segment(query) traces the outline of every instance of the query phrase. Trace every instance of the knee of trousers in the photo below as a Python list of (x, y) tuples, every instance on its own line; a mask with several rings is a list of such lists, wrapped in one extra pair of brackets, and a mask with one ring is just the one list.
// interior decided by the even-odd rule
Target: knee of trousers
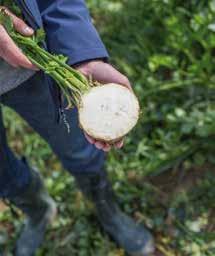
[(103, 151), (97, 149), (92, 145), (87, 143), (84, 147), (76, 151), (70, 150), (63, 152), (60, 153), (59, 156), (61, 162), (63, 166), (67, 171), (73, 175), (78, 174), (91, 174), (100, 172), (104, 167), (104, 166), (106, 155)]

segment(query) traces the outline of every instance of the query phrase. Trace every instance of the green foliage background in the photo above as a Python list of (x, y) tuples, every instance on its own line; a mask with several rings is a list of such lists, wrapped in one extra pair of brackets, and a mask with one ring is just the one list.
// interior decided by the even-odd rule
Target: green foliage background
[[(188, 1), (166, 0), (102, 0), (89, 0), (88, 4), (93, 16), (93, 21), (98, 29), (110, 53), (112, 63), (129, 77), (140, 100), (142, 110), (141, 119), (137, 127), (127, 138), (125, 148), (121, 151), (112, 151), (109, 156), (107, 167), (114, 184), (114, 188), (120, 196), (122, 208), (128, 213), (134, 216), (137, 221), (145, 223), (152, 231), (156, 238), (159, 255), (185, 255), (199, 256), (215, 254), (215, 246), (214, 242), (215, 234), (214, 212), (215, 180), (214, 175), (215, 153), (215, 59), (215, 0), (205, 1), (192, 0)], [(37, 165), (43, 172), (50, 192), (59, 204), (59, 216), (48, 234), (46, 242), (39, 255), (71, 255), (86, 256), (91, 255), (108, 256), (124, 255), (98, 227), (91, 205), (83, 199), (81, 194), (76, 190), (72, 178), (64, 172), (47, 144), (43, 141), (18, 117), (11, 110), (5, 109), (5, 121), (11, 146), (18, 153), (27, 155), (33, 164)], [(7, 211), (0, 214), (0, 219), (3, 226), (2, 237), (6, 237), (6, 231), (10, 231), (10, 237), (16, 238), (15, 227), (20, 226), (20, 220), (13, 222), (11, 214)], [(2, 247), (8, 249), (8, 243), (3, 238)]]

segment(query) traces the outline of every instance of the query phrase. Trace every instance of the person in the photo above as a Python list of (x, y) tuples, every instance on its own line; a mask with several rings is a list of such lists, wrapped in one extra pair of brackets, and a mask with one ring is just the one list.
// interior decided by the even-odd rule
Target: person
[[(153, 237), (144, 226), (136, 224), (132, 219), (121, 211), (117, 203), (104, 167), (105, 155), (112, 147), (108, 144), (91, 138), (82, 132), (78, 126), (77, 109), (65, 110), (63, 114), (69, 123), (71, 132), (69, 134), (63, 120), (59, 121), (58, 100), (56, 86), (52, 80), (48, 78), (32, 64), (11, 39), (2, 25), (0, 25), (0, 55), (3, 60), (13, 67), (14, 72), (23, 68), (31, 70), (30, 74), (23, 82), (12, 89), (1, 93), (0, 102), (16, 111), (23, 119), (27, 121), (36, 132), (49, 143), (53, 151), (58, 157), (65, 169), (74, 176), (77, 183), (84, 195), (94, 203), (99, 221), (106, 232), (130, 255), (148, 255), (154, 251)], [(31, 36), (37, 28), (43, 27), (46, 33), (46, 47), (50, 52), (63, 54), (68, 56), (68, 64), (73, 66), (85, 75), (103, 83), (114, 82), (132, 88), (127, 78), (113, 67), (108, 61), (108, 54), (91, 20), (85, 1), (81, 0), (66, 1), (38, 0), (15, 1), (21, 9), (24, 19), (20, 19), (11, 12), (7, 10), (17, 31), (26, 36)], [(26, 214), (27, 220), (15, 247), (14, 252), (15, 256), (33, 256), (41, 245), (47, 228), (56, 213), (56, 207), (45, 188), (40, 174), (29, 166), (25, 158), (18, 159), (8, 146), (1, 113), (0, 118), (0, 197), (8, 200)], [(122, 148), (123, 140), (113, 145), (117, 148)], [(5, 84), (0, 84), (0, 88), (5, 88)], [(4, 72), (5, 76), (11, 72)]]

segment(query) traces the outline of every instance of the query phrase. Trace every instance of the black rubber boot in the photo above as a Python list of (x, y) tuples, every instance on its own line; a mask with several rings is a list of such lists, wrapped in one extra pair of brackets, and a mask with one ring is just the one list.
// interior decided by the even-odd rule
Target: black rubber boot
[(54, 218), (56, 214), (56, 207), (54, 202), (52, 198), (48, 194), (44, 186), (41, 178), (38, 172), (34, 170), (31, 170), (32, 174), (32, 180), (24, 194), (14, 197), (10, 202), (15, 205), (24, 212), (27, 216), (26, 222), (20, 237), (17, 242), (14, 252), (14, 256), (33, 256), (42, 243), (44, 238), (44, 236), (47, 226), (51, 223)]
[(151, 255), (154, 251), (154, 241), (152, 236), (149, 232), (144, 226), (136, 224), (131, 218), (123, 213), (120, 209), (117, 203), (109, 182), (108, 181), (107, 176), (105, 172), (98, 175), (88, 176), (90, 175), (76, 175), (75, 177), (78, 185), (84, 194), (88, 199), (92, 200), (95, 205), (98, 217), (101, 224), (105, 231), (113, 238), (116, 243), (126, 251), (129, 255), (134, 256), (146, 256)]

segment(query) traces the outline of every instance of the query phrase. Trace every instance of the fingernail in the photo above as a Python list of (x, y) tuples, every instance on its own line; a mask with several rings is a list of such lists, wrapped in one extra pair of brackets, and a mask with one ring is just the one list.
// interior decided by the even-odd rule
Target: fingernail
[(23, 31), (24, 33), (29, 35), (34, 33), (33, 29), (27, 26), (28, 27), (25, 27)]

